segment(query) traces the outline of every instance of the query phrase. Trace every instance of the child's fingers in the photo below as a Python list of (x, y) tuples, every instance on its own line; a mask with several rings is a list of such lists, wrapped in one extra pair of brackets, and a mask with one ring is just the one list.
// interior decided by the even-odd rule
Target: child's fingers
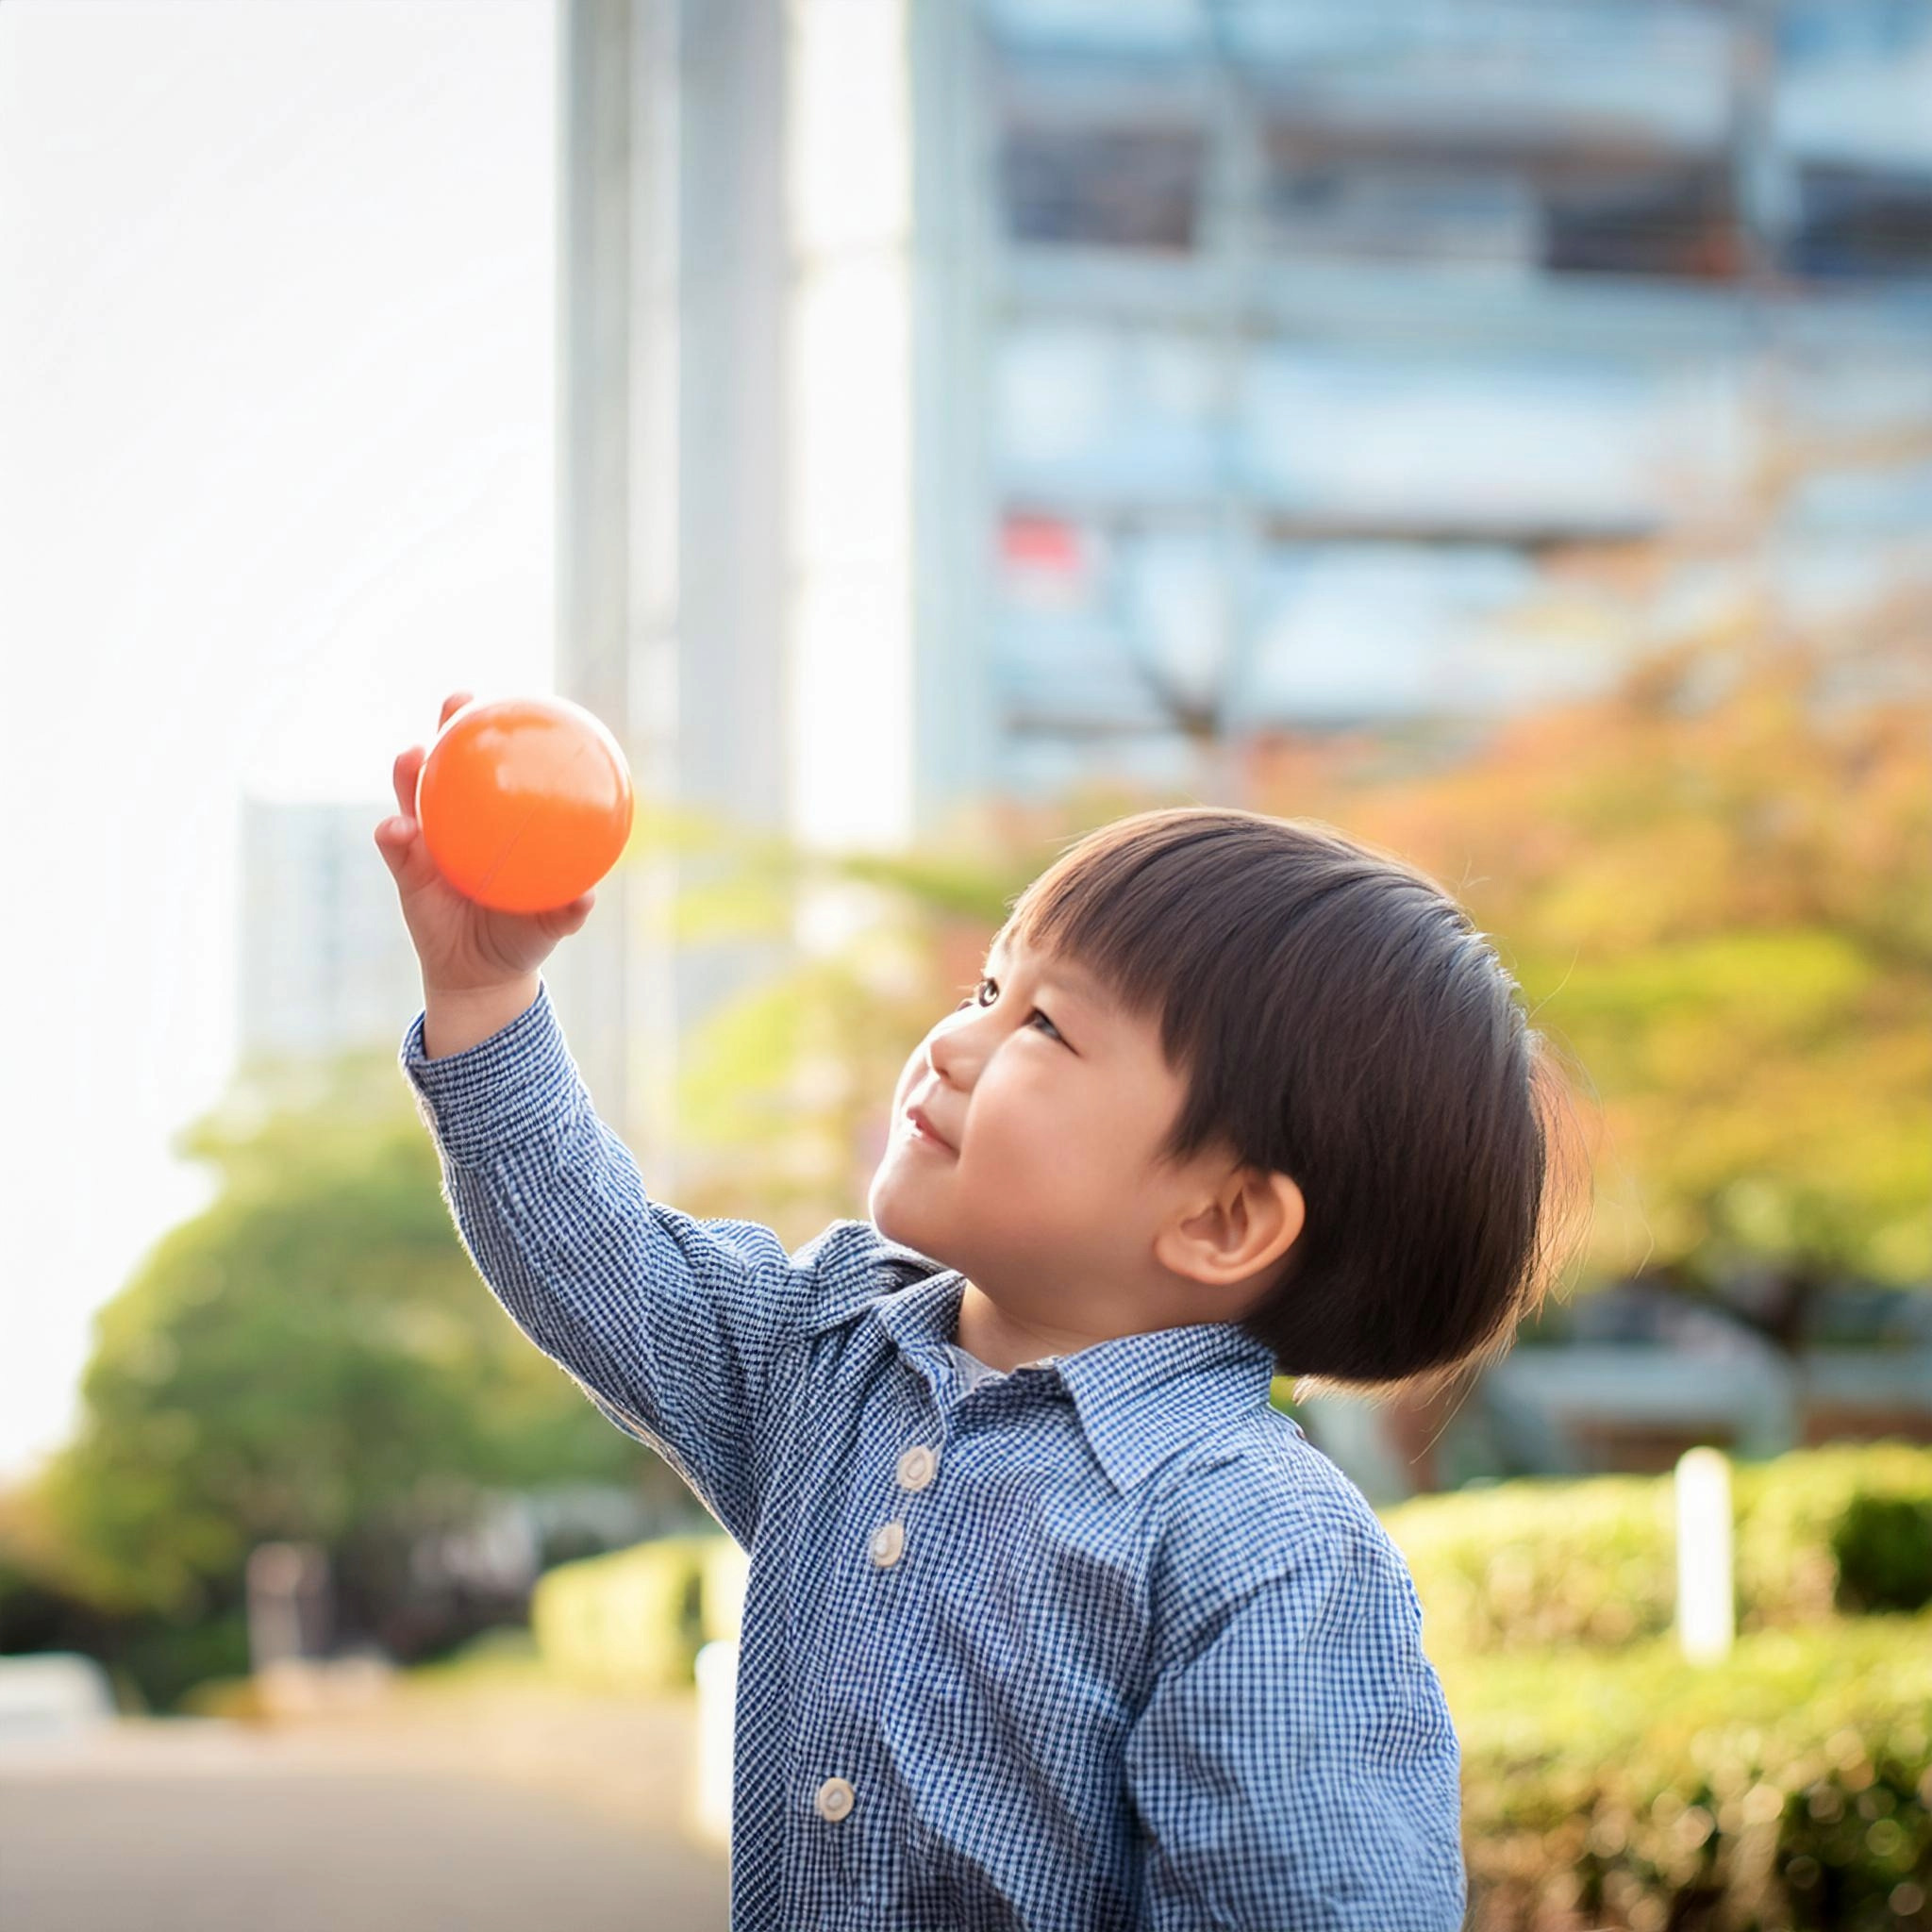
[(539, 916), (539, 922), (543, 930), (556, 938), (569, 937), (582, 928), (594, 903), (594, 891), (581, 894), (577, 898)]
[(382, 821), (375, 829), (375, 841), (380, 854), (393, 875), (401, 877), (403, 869), (407, 864), (415, 830), (413, 821), (403, 818), (390, 818)]
[(417, 778), (427, 753), (423, 746), (413, 746), (397, 756), (392, 768), (392, 778), (398, 808), (404, 816), (414, 818)]
[(436, 875), (437, 869), (413, 816), (406, 815), (386, 819), (375, 827), (375, 842), (399, 887), (406, 892), (412, 892)]
[[(427, 747), (416, 744), (397, 756), (392, 768), (392, 780), (398, 807), (404, 816), (413, 818), (419, 774), (427, 756)], [(443, 702), (439, 724), (439, 731), (456, 711), (471, 700), (473, 694), (465, 691), (458, 691), (448, 695)]]

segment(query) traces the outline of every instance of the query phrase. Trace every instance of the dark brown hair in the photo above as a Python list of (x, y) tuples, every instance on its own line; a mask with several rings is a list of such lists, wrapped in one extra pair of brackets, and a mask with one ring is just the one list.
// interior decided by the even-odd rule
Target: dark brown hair
[(1224, 1146), (1242, 1164), (1292, 1176), (1305, 1193), (1307, 1222), (1267, 1292), (1241, 1323), (1298, 1381), (1296, 1394), (1425, 1392), (1504, 1352), (1576, 1244), (1567, 1237), (1574, 1208), (1588, 1207), (1587, 1158), (1561, 1130), (1571, 1090), (1547, 1039), (1530, 1026), (1516, 984), (1467, 911), (1424, 872), (1318, 823), (1208, 807), (1143, 812), (1108, 824), (1074, 844), (1016, 900), (1005, 931), (1031, 950), (1060, 953), (1094, 973), (1133, 1013), (1158, 1018), (1162, 1050), (1188, 1088), (1161, 1157), (1172, 1161)]

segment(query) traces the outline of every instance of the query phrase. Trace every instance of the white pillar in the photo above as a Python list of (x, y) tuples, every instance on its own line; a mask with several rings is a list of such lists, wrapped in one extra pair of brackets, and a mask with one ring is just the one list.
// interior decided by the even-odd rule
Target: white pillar
[(1677, 1628), (1682, 1654), (1693, 1663), (1718, 1662), (1729, 1655), (1735, 1634), (1730, 1463), (1715, 1447), (1697, 1447), (1687, 1452), (1677, 1463), (1674, 1480), (1677, 1559)]
[(786, 0), (786, 195), (791, 279), (787, 331), (786, 529), (788, 541), (789, 817), (793, 835), (811, 849), (898, 849), (914, 835), (913, 531), (911, 307), (912, 211), (910, 85), (906, 0)]
[(730, 1839), (735, 1694), (739, 1652), (739, 1641), (726, 1640), (705, 1643), (696, 1654), (697, 1714), (696, 1764), (691, 1823), (699, 1835), (726, 1847)]

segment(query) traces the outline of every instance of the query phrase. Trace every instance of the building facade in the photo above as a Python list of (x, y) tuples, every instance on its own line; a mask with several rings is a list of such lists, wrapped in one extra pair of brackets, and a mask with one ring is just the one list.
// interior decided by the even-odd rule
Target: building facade
[[(569, 0), (565, 34), (560, 687), (624, 726), (648, 796), (817, 847), (903, 846), (990, 794), (1038, 796), (1107, 776), (1197, 796), (1229, 796), (1228, 747), (1272, 733), (1369, 729), (1453, 740), (1526, 705), (1599, 686), (1638, 650), (1728, 614), (1771, 630), (1927, 584), (1932, 476), (1932, 3), (1921, 0)], [(628, 873), (557, 974), (592, 1085), (672, 1173), (679, 1041), (766, 958), (756, 946), (673, 942), (668, 910), (712, 861), (691, 852)]]
[(420, 972), (391, 878), (370, 850), (371, 806), (250, 799), (242, 800), (240, 828), (238, 1061), (244, 1072), (267, 1063), (313, 1064), (345, 1054), (395, 1048), (398, 1012), (412, 1012), (421, 1000)]

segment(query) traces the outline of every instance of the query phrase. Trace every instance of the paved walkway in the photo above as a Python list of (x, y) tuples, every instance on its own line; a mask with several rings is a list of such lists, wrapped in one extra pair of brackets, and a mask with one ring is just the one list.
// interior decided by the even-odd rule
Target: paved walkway
[(532, 1705), (518, 1710), (337, 1721), (267, 1730), (205, 1722), (125, 1724), (86, 1741), (0, 1748), (0, 1927), (18, 1932), (524, 1932), (567, 1924), (573, 1932), (724, 1932), (728, 1912), (726, 1855), (694, 1838), (681, 1823), (690, 1717), (685, 1706), (551, 1708)]

